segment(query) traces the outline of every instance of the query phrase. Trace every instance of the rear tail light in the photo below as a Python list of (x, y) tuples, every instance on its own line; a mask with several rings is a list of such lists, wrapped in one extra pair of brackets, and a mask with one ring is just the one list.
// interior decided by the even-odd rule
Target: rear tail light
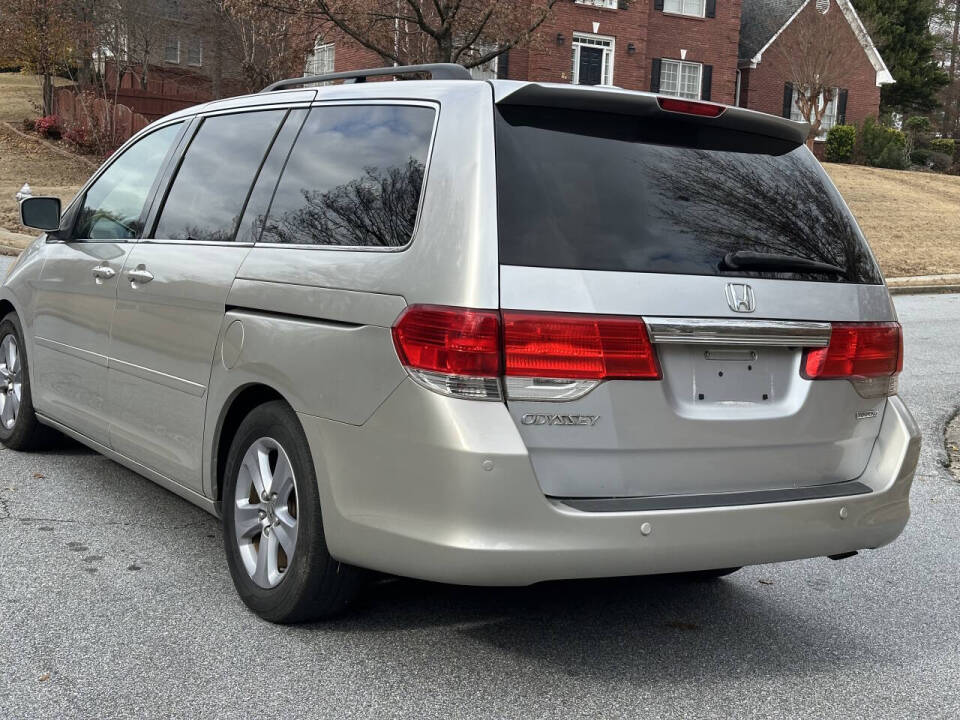
[(660, 368), (643, 321), (637, 318), (602, 316), (587, 316), (503, 311), (503, 329), (505, 356), (505, 372), (506, 376), (559, 379), (607, 380), (614, 379), (660, 379)]
[(829, 345), (824, 348), (809, 349), (805, 352), (802, 367), (802, 376), (809, 380), (847, 379), (852, 381), (862, 397), (879, 397), (897, 393), (897, 377), (903, 368), (903, 348), (901, 327), (897, 322), (886, 323), (856, 324), (833, 324)]
[(434, 306), (411, 306), (402, 313), (393, 329), (394, 342), (400, 361), (408, 370), (414, 380), (430, 389), (443, 394), (474, 399), (501, 400), (499, 379), (501, 372), (500, 317), (498, 312)]
[(712, 118), (718, 117), (724, 113), (726, 108), (722, 105), (671, 98), (659, 97), (658, 101), (660, 108), (666, 111)]
[(509, 311), (497, 312), (433, 306), (411, 306), (401, 315), (393, 329), (394, 342), (400, 359), (415, 381), (435, 391), (456, 397), (493, 400), (502, 399), (499, 377), (504, 375), (511, 399), (547, 400), (571, 400), (584, 395), (603, 380), (658, 380), (661, 376), (659, 364), (644, 323), (638, 318), (574, 315)]

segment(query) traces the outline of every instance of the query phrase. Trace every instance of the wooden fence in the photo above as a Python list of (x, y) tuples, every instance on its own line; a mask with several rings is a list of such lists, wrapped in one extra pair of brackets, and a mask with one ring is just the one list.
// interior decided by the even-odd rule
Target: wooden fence
[(77, 93), (73, 88), (59, 88), (55, 94), (55, 109), (64, 129), (78, 128), (86, 138), (99, 137), (108, 150), (119, 146), (137, 132), (148, 125), (151, 120), (142, 114), (134, 112), (130, 107), (120, 103), (116, 104), (90, 93)]

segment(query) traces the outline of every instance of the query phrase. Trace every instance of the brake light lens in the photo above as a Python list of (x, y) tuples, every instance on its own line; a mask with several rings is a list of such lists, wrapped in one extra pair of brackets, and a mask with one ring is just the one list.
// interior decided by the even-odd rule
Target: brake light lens
[(436, 373), (480, 377), (496, 377), (500, 375), (500, 325), (498, 312), (431, 306), (411, 306), (404, 311), (393, 329), (394, 342), (400, 359), (405, 366)]
[(423, 305), (409, 307), (399, 317), (392, 332), (399, 359), (415, 382), (442, 394), (469, 399), (502, 400), (501, 377), (506, 376), (511, 399), (566, 400), (580, 398), (603, 380), (655, 380), (661, 377), (659, 364), (644, 323), (640, 318), (507, 311), (503, 312)]
[(573, 315), (503, 311), (505, 375), (517, 377), (603, 381), (615, 379), (655, 380), (661, 377), (659, 364), (643, 321), (637, 318)]
[(666, 111), (686, 114), (704, 117), (716, 118), (723, 114), (727, 108), (721, 105), (671, 98), (659, 97), (658, 101), (660, 108)]
[(854, 380), (897, 376), (903, 369), (902, 331), (898, 322), (867, 324), (833, 324), (829, 347), (806, 350), (804, 357), (802, 375), (811, 380), (836, 379), (849, 379)]

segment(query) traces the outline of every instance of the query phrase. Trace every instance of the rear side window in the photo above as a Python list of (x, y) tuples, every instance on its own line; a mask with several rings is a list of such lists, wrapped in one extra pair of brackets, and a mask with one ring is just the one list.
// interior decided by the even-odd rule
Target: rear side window
[[(592, 270), (732, 276), (874, 284), (883, 282), (861, 232), (817, 160), (805, 148), (761, 136), (712, 128), (673, 117), (668, 121), (602, 113), (508, 106), (499, 108), (496, 123), (500, 256), (502, 264)], [(730, 270), (723, 261), (727, 254), (741, 252), (792, 256), (840, 267), (841, 273)]]
[(263, 159), (285, 114), (284, 110), (275, 110), (206, 117), (189, 145), (163, 207), (154, 234), (154, 238), (211, 242), (232, 241), (248, 194)]
[(263, 225), (261, 242), (357, 247), (402, 247), (411, 240), (417, 217), (436, 110), (427, 107), (358, 105), (321, 107), (312, 109), (290, 154)]

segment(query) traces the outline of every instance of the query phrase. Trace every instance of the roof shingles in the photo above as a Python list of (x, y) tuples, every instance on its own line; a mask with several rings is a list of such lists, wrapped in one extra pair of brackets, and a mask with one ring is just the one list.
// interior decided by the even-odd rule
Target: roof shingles
[(751, 60), (757, 55), (807, 0), (742, 0), (741, 31), (739, 50), (739, 57), (741, 61)]

